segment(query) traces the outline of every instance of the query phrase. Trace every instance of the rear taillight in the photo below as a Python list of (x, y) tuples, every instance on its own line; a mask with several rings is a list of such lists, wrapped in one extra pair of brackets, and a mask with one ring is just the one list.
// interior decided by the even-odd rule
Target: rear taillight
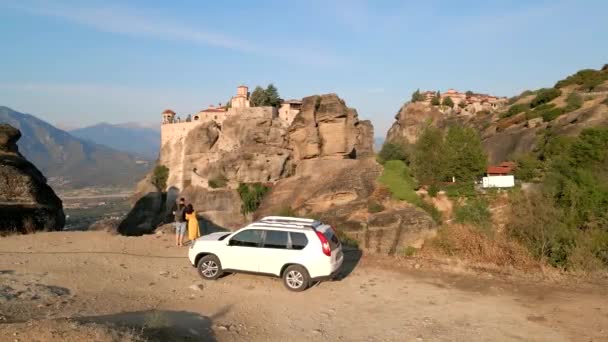
[(329, 243), (326, 237), (321, 232), (317, 231), (316, 230), (316, 234), (321, 242), (322, 248), (323, 253), (327, 256), (331, 256), (331, 251)]

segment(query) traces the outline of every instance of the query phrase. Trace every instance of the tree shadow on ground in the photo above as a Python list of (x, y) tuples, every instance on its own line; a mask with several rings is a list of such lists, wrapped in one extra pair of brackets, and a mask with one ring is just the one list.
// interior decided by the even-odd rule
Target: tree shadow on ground
[(217, 341), (214, 333), (212, 329), (213, 320), (220, 318), (230, 311), (230, 306), (226, 307), (210, 317), (203, 316), (196, 313), (184, 311), (154, 310), (120, 313), (100, 316), (84, 317), (78, 321), (105, 324), (110, 323), (119, 326), (123, 326), (135, 329), (140, 330), (146, 339), (150, 341)]

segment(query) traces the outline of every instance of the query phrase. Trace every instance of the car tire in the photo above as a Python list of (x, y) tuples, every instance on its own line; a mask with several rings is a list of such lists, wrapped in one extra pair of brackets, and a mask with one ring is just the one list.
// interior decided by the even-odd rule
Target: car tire
[(223, 273), (220, 260), (214, 255), (206, 255), (200, 259), (197, 265), (197, 269), (199, 274), (203, 279), (208, 280), (214, 280), (219, 278)]
[(310, 277), (306, 269), (299, 265), (291, 265), (284, 271), (283, 276), (283, 281), (284, 285), (288, 290), (296, 292), (300, 292), (306, 290), (310, 285)]

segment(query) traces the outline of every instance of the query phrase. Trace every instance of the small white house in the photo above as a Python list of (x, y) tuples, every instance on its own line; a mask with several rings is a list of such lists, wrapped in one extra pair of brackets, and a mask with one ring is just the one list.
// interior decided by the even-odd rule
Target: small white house
[(482, 188), (509, 188), (515, 186), (515, 179), (513, 175), (498, 175), (494, 176), (487, 176), (482, 178)]

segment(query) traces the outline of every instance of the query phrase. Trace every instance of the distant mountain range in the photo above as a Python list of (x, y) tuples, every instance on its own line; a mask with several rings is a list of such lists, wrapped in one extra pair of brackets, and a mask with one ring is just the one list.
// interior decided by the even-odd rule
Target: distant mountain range
[(18, 112), (6, 107), (0, 106), (0, 122), (7, 123), (21, 130), (22, 136), (18, 143), (20, 152), (40, 169), (49, 180), (50, 184), (55, 187), (65, 187), (76, 188), (92, 186), (130, 186), (143, 177), (149, 170), (152, 164), (151, 159), (120, 151), (75, 136), (31, 115)]
[(79, 129), (70, 130), (69, 133), (79, 138), (110, 147), (117, 150), (131, 153), (142, 156), (148, 159), (155, 159), (158, 155), (160, 148), (160, 131), (135, 123), (118, 124), (118, 125), (103, 123)]

